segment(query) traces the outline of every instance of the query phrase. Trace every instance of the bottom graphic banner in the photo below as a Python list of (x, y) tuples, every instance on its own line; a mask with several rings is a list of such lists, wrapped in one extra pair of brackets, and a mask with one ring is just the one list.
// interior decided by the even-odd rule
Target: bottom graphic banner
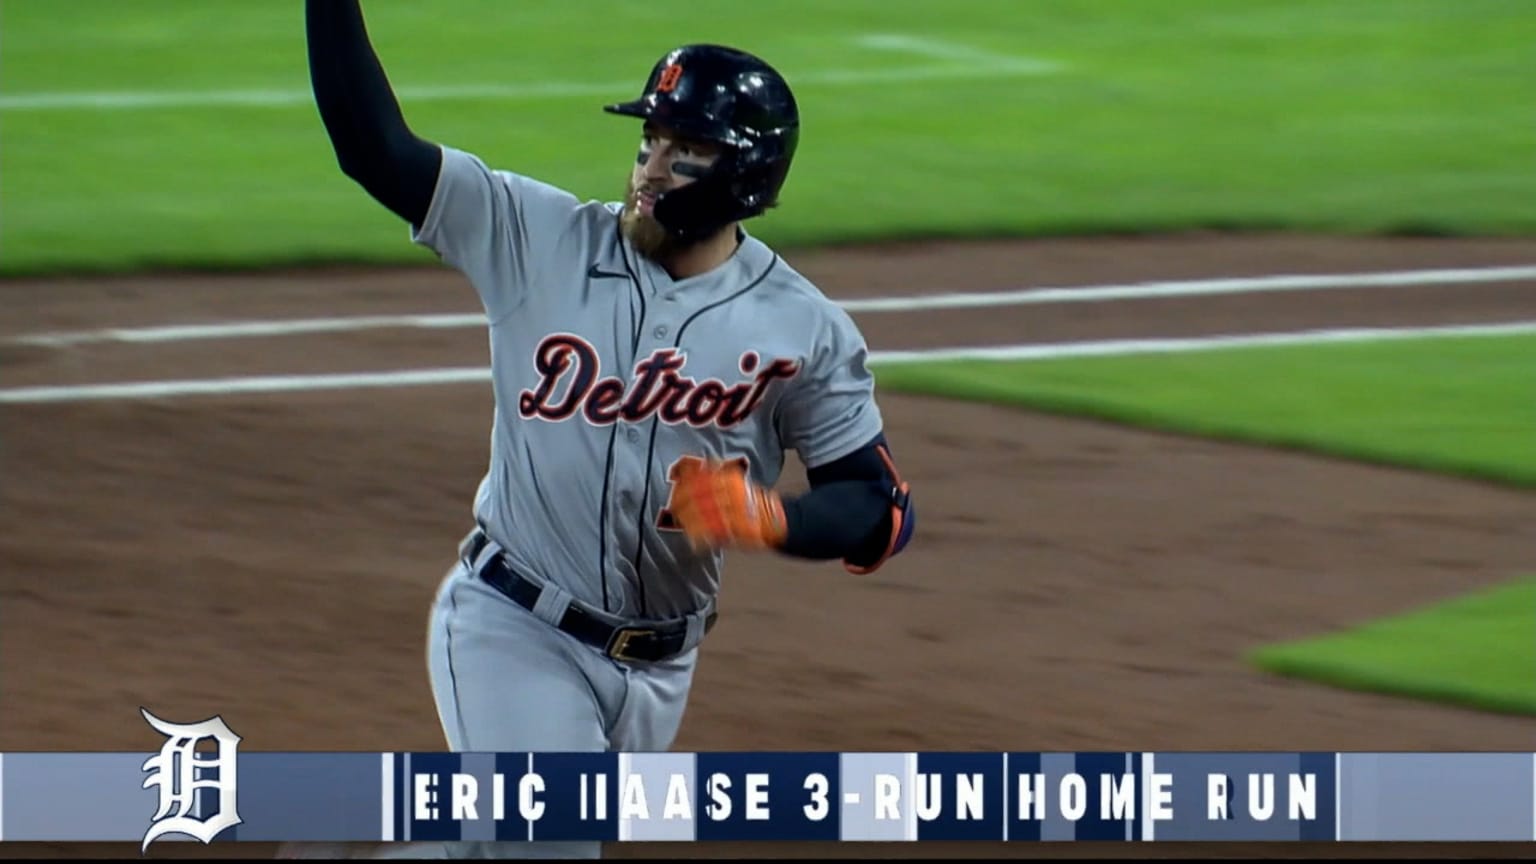
[(240, 738), (218, 717), (180, 726), (145, 713), (145, 718), (165, 739), (158, 751), (139, 753), (0, 753), (0, 841), (132, 841), (143, 849), (162, 841), (238, 842), (671, 841), (922, 841), (1091, 842), (1250, 841), (1536, 841), (1536, 753), (1136, 752), (960, 752), (418, 753), (240, 752)]

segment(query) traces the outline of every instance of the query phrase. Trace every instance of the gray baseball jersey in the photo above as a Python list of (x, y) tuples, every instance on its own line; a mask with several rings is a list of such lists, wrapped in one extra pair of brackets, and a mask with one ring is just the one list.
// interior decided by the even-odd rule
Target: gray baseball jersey
[(718, 588), (722, 554), (696, 551), (668, 522), (669, 476), (681, 460), (706, 456), (745, 460), (755, 482), (776, 484), (789, 448), (811, 467), (837, 459), (865, 444), (883, 429), (864, 339), (848, 315), (764, 244), (746, 233), (732, 259), (709, 273), (679, 280), (635, 252), (618, 228), (621, 204), (579, 200), (567, 191), (514, 172), (493, 170), (473, 154), (444, 146), (441, 173), (427, 217), (410, 235), (472, 281), (488, 318), (495, 409), (489, 466), (474, 501), (474, 516), (507, 551), (510, 565), (529, 576), (553, 583), (595, 607), (626, 616), (667, 619), (705, 607)]

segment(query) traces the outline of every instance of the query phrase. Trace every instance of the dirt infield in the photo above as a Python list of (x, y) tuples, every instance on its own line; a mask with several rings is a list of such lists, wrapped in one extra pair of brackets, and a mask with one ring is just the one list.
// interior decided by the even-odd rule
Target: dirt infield
[[(912, 549), (871, 577), (779, 559), (739, 557), (728, 564), (719, 625), (707, 643), (677, 749), (983, 750), (1186, 749), (1528, 750), (1536, 739), (1536, 722), (1266, 678), (1241, 663), (1240, 654), (1260, 642), (1321, 632), (1500, 581), (1535, 566), (1536, 495), (1495, 486), (968, 404), (886, 395), (882, 398), (895, 451), (919, 501), (919, 530)], [(222, 713), (252, 750), (431, 750), (444, 746), (425, 677), (424, 640), (428, 603), (470, 520), (470, 501), (485, 464), (491, 405), (486, 384), (0, 407), (0, 750), (136, 750), (150, 745), (138, 706), (178, 719)], [(378, 329), (351, 333), (139, 344), (17, 345), (9, 337), (45, 331), (250, 319), (478, 311), (471, 290), (454, 272), (427, 270), (374, 274), (352, 271), (0, 283), (0, 387), (485, 365), (486, 337), (474, 329)], [(1190, 278), (1536, 264), (1536, 242), (1193, 236), (788, 252), (787, 260), (838, 298)], [(856, 314), (874, 349), (1536, 319), (1536, 283), (1508, 282), (1018, 306), (935, 313)], [(615, 847), (612, 855), (800, 855), (811, 847)], [(1013, 857), (1117, 852), (1115, 848), (965, 845), (923, 851)], [(5, 853), (137, 855), (137, 847), (6, 848)], [(911, 847), (834, 847), (833, 855), (910, 856)], [(272, 848), (241, 843), (215, 852), (269, 857)], [(1252, 854), (1302, 855), (1293, 845), (1245, 850)], [(173, 844), (150, 850), (161, 858), (194, 853)], [(1120, 851), (1145, 856), (1181, 852), (1161, 846)], [(1481, 852), (1531, 855), (1530, 844)], [(1364, 848), (1328, 848), (1327, 854), (1377, 854)], [(1235, 852), (1212, 844), (1183, 853)]]

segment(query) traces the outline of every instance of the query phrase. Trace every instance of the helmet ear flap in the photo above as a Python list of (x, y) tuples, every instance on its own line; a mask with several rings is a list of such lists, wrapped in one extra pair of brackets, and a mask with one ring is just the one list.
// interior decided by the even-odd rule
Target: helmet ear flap
[(685, 186), (662, 194), (655, 205), (654, 217), (674, 237), (685, 241), (702, 240), (726, 224), (746, 217), (738, 206), (741, 193), (748, 191), (750, 184), (738, 171), (736, 153), (727, 149), (707, 173)]
[(786, 158), (757, 159), (733, 149), (727, 149), (707, 174), (682, 187), (663, 194), (657, 202), (654, 214), (658, 222), (672, 235), (683, 240), (703, 239), (726, 224), (755, 217), (778, 204), (778, 193), (787, 177), (790, 165)]
[(737, 198), (743, 205), (745, 213), (741, 218), (758, 215), (766, 210), (777, 206), (780, 193), (789, 173), (790, 162), (781, 158), (768, 161), (757, 161), (745, 165), (736, 172), (737, 186)]

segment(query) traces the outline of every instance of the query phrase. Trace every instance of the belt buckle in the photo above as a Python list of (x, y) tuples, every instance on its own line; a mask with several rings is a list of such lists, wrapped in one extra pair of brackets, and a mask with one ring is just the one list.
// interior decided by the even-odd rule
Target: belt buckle
[(630, 642), (636, 638), (655, 635), (657, 631), (651, 628), (631, 627), (624, 627), (615, 630), (608, 643), (605, 652), (610, 659), (621, 660), (640, 660), (641, 658), (629, 656), (627, 652)]

